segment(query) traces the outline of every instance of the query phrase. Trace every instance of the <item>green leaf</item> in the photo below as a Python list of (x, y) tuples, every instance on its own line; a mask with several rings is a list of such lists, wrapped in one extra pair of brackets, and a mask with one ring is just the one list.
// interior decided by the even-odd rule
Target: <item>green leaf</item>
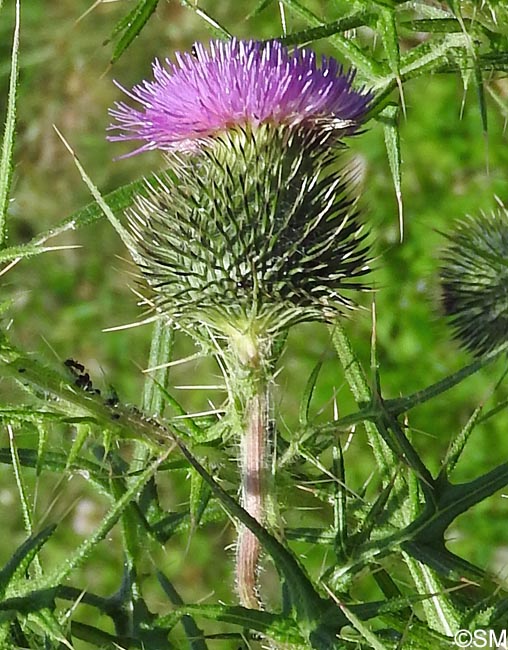
[[(338, 318), (331, 329), (331, 338), (344, 371), (345, 376), (355, 400), (360, 408), (371, 408), (374, 404), (373, 396), (364, 371), (352, 348), (341, 322)], [(365, 426), (376, 461), (384, 480), (390, 481), (392, 474), (392, 469), (397, 463), (395, 455), (377, 429), (373, 422), (366, 421)]]
[(397, 478), (397, 471), (394, 471), (392, 478), (381, 491), (366, 515), (362, 523), (361, 528), (357, 534), (351, 542), (352, 546), (358, 546), (363, 544), (369, 540), (373, 530), (385, 513), (388, 500), (393, 490), (395, 482)]
[[(66, 469), (70, 472), (84, 475), (103, 495), (110, 496), (108, 487), (109, 481), (109, 477), (103, 466), (89, 461), (83, 458), (76, 459), (76, 464), (67, 468), (67, 455), (63, 453), (51, 452), (46, 452), (41, 462), (36, 450), (30, 449), (18, 449), (17, 452), (20, 464), (24, 467), (37, 468), (39, 461), (44, 469), (61, 475)], [(12, 457), (9, 448), (0, 448), (0, 463), (12, 465)]]
[(405, 559), (416, 587), (417, 592), (423, 595), (430, 595), (422, 602), (422, 606), (425, 612), (426, 619), (432, 629), (439, 631), (448, 637), (453, 636), (455, 630), (459, 629), (461, 624), (462, 614), (457, 608), (452, 599), (451, 594), (446, 591), (442, 581), (435, 572), (429, 566), (417, 561), (405, 554), (404, 555)]
[[(71, 621), (71, 630), (72, 636), (84, 641), (91, 645), (89, 647), (100, 649), (105, 648), (113, 650), (128, 648), (130, 650), (148, 650), (147, 646), (144, 646), (142, 642), (131, 638), (126, 638), (122, 636), (108, 633), (93, 626), (77, 621)], [(176, 650), (173, 645), (168, 642), (164, 647), (164, 650)]]
[(7, 236), (7, 214), (13, 170), (13, 158), (15, 135), (17, 90), (19, 69), (19, 61), (18, 57), (19, 51), (20, 9), (20, 5), (19, 0), (16, 3), (15, 23), (11, 59), (11, 64), (9, 88), (7, 98), (7, 108), (6, 119), (1, 151), (0, 162), (0, 247), (3, 247)]
[(305, 44), (341, 33), (353, 29), (366, 25), (370, 25), (375, 18), (375, 14), (371, 12), (362, 10), (328, 23), (324, 23), (320, 26), (308, 28), (300, 31), (291, 33), (278, 40), (286, 46)]
[(72, 417), (85, 415), (92, 416), (96, 424), (101, 424), (103, 431), (114, 431), (121, 437), (139, 440), (159, 451), (161, 443), (166, 446), (169, 437), (162, 423), (145, 417), (139, 410), (120, 404), (113, 408), (106, 403), (101, 396), (82, 390), (77, 390), (62, 373), (40, 363), (33, 358), (24, 355), (10, 344), (4, 335), (0, 332), (0, 367), (2, 367), (4, 376), (11, 376), (25, 387), (30, 387), (37, 397), (41, 392), (54, 396), (63, 402), (62, 408), (68, 408), (67, 415)]
[(80, 174), (82, 179), (87, 186), (90, 192), (115, 230), (135, 261), (139, 261), (139, 255), (137, 254), (132, 235), (121, 223), (114, 212), (105, 200), (96, 186), (86, 172), (75, 153), (59, 130), (54, 126), (55, 131), (68, 151), (72, 156), (74, 163)]
[(299, 632), (293, 620), (279, 615), (264, 611), (248, 609), (240, 606), (216, 605), (191, 605), (187, 604), (165, 617), (161, 617), (157, 623), (164, 626), (186, 614), (190, 614), (216, 621), (220, 621), (256, 631), (266, 636), (282, 643), (304, 644), (305, 640)]
[(271, 4), (273, 0), (258, 0), (258, 2), (254, 8), (246, 17), (246, 21), (257, 16), (258, 15), (263, 11)]
[(171, 360), (174, 343), (174, 331), (170, 324), (161, 318), (155, 322), (153, 331), (148, 368), (159, 368), (147, 374), (145, 379), (142, 408), (144, 412), (158, 416), (162, 416), (165, 404), (165, 391), (167, 387), (169, 376), (169, 367), (160, 367), (167, 363)]
[(383, 43), (389, 66), (395, 78), (400, 79), (400, 57), (399, 40), (395, 18), (395, 10), (386, 7), (380, 8), (378, 29), (381, 33)]
[(198, 527), (202, 517), (210, 500), (211, 492), (209, 486), (199, 474), (193, 471), (190, 478), (191, 479), (190, 502), (190, 515), (193, 528)]
[[(31, 503), (28, 497), (23, 474), (21, 469), (13, 427), (8, 425), (8, 430), (11, 454), (13, 468), (20, 501), (25, 529), (28, 535), (33, 535), (33, 511)], [(34, 556), (34, 565), (36, 575), (40, 576), (42, 571), (38, 557)]]
[(347, 557), (348, 530), (346, 513), (347, 503), (347, 496), (345, 468), (342, 446), (338, 437), (337, 443), (333, 448), (333, 473), (336, 478), (334, 490), (334, 527), (336, 532), (335, 537), (335, 551), (336, 555), (339, 559)]
[(299, 422), (302, 429), (308, 425), (308, 418), (310, 405), (317, 381), (323, 363), (320, 359), (313, 369), (305, 387), (300, 404), (299, 413)]
[(484, 136), (487, 136), (488, 130), (488, 117), (486, 101), (485, 94), (485, 90), (483, 78), (483, 74), (480, 66), (475, 59), (475, 64), (474, 68), (477, 91), (483, 130)]
[(405, 413), (416, 406), (424, 403), (452, 388), (468, 377), (474, 374), (484, 367), (490, 364), (500, 356), (505, 353), (508, 347), (508, 342), (502, 345), (454, 373), (435, 383), (425, 388), (405, 397), (387, 400), (383, 403), (387, 409), (394, 417)]
[(461, 455), (470, 436), (479, 420), (483, 408), (480, 405), (473, 413), (457, 437), (452, 441), (441, 467), (440, 474), (444, 477), (448, 477), (453, 471)]
[(441, 492), (433, 510), (424, 512), (410, 527), (418, 532), (415, 537), (418, 541), (431, 543), (433, 540), (441, 538), (448, 527), (458, 516), (504, 487), (508, 484), (508, 463), (503, 463), (489, 472), (469, 482), (461, 484), (452, 484), (447, 482), (441, 485)]
[[(375, 81), (382, 76), (382, 67), (378, 62), (364, 54), (362, 50), (351, 40), (339, 34), (334, 34), (329, 37), (330, 44), (334, 46), (356, 69), (362, 73), (365, 78), (371, 81)], [(282, 0), (283, 4), (313, 27), (323, 27), (323, 23), (318, 16), (304, 6), (297, 0)]]
[[(0, 249), (0, 262), (5, 261), (18, 260), (49, 251), (60, 250), (61, 246), (49, 247), (43, 246), (44, 242), (67, 231), (77, 229), (91, 224), (104, 216), (104, 212), (97, 202), (93, 201), (72, 214), (57, 225), (36, 236), (31, 242), (23, 245)], [(132, 204), (133, 198), (136, 194), (144, 193), (148, 184), (155, 182), (156, 173), (145, 179), (141, 179), (121, 187), (104, 196), (105, 200), (115, 215), (123, 214), (124, 210)]]
[(217, 37), (224, 40), (229, 40), (232, 36), (229, 31), (214, 19), (205, 11), (201, 9), (197, 6), (197, 2), (192, 2), (189, 0), (180, 0), (180, 3), (185, 7), (190, 9), (195, 12), (196, 15), (205, 21), (209, 30)]
[(449, 52), (456, 48), (463, 48), (467, 49), (469, 43), (467, 38), (463, 33), (457, 34), (451, 33), (440, 39), (436, 38), (420, 44), (401, 56), (401, 79), (404, 81), (421, 75), (425, 72), (438, 69), (443, 64), (447, 63)]
[[(459, 32), (463, 31), (459, 21), (455, 18), (436, 18), (432, 19), (427, 19), (405, 20), (400, 21), (400, 26), (415, 32), (440, 33), (446, 34)], [(473, 25), (472, 21), (464, 21), (469, 26)], [(473, 24), (478, 27), (478, 22)]]
[(139, 0), (138, 4), (130, 11), (126, 17), (121, 20), (114, 29), (113, 35), (123, 32), (114, 49), (111, 59), (111, 64), (115, 63), (141, 31), (151, 16), (156, 10), (159, 0)]
[(75, 650), (71, 644), (67, 639), (64, 630), (54, 614), (48, 609), (45, 609), (28, 614), (28, 620), (34, 623), (43, 630), (44, 633), (51, 639), (71, 650)]
[(401, 162), (400, 139), (400, 132), (398, 122), (399, 108), (395, 105), (387, 105), (381, 112), (377, 118), (383, 125), (387, 154), (395, 192), (398, 209), (399, 223), (400, 240), (403, 241), (404, 225), (404, 220), (401, 181)]
[(24, 579), (28, 568), (37, 555), (40, 550), (48, 540), (56, 529), (56, 525), (52, 525), (45, 528), (37, 534), (29, 537), (25, 542), (15, 550), (7, 564), (0, 570), (0, 597), (3, 597), (9, 587), (18, 580)]
[[(185, 631), (189, 644), (190, 650), (208, 650), (208, 647), (204, 638), (203, 632), (196, 624), (193, 618), (186, 614), (182, 616), (181, 621)], [(172, 584), (161, 571), (157, 571), (157, 577), (164, 591), (172, 604), (178, 607), (184, 605), (184, 604), (180, 596)]]
[(62, 583), (74, 569), (82, 564), (94, 550), (98, 543), (103, 540), (114, 526), (148, 480), (152, 477), (172, 449), (168, 449), (141, 472), (120, 497), (113, 504), (104, 517), (97, 529), (69, 556), (64, 558), (62, 562), (54, 568), (52, 572), (41, 577), (27, 581), (24, 588), (18, 587), (16, 595), (22, 596), (32, 590), (41, 588), (45, 589), (55, 587)]
[(373, 632), (349, 609), (344, 604), (338, 604), (338, 606), (354, 627), (369, 645), (368, 647), (374, 650), (388, 650), (387, 646), (383, 644)]

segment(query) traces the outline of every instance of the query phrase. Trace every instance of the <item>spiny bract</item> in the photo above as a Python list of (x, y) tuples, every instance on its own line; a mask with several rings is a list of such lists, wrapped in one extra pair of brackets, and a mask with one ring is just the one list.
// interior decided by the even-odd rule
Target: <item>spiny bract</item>
[(477, 355), (485, 354), (508, 340), (508, 212), (504, 209), (500, 209), (491, 214), (483, 214), (477, 218), (469, 217), (457, 223), (453, 232), (448, 235), (450, 242), (449, 247), (444, 251), (441, 271), (442, 301), (446, 315), (450, 317), (455, 336), (465, 348)]
[(160, 176), (156, 184), (148, 187), (146, 196), (139, 196), (129, 214), (142, 270), (155, 292), (157, 306), (171, 317), (186, 322), (205, 322), (223, 331), (256, 323), (265, 331), (276, 330), (299, 321), (332, 319), (340, 308), (353, 306), (348, 291), (365, 287), (357, 281), (367, 272), (367, 249), (354, 191), (356, 185), (350, 171), (339, 166), (337, 146), (330, 146), (330, 132), (265, 125), (259, 128), (230, 131), (196, 156), (173, 154), (170, 160), (172, 170)]

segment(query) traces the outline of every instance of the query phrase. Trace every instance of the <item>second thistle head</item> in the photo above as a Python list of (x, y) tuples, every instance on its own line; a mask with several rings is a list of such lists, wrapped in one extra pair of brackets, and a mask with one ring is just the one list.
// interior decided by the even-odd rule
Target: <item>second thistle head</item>
[(448, 234), (449, 244), (442, 257), (441, 273), (442, 300), (445, 313), (450, 319), (455, 336), (464, 347), (477, 356), (487, 353), (508, 341), (508, 213), (504, 207), (490, 214), (482, 214), (476, 218), (469, 217), (457, 223), (452, 232)]
[(120, 103), (113, 112), (120, 134), (110, 138), (145, 142), (139, 150), (158, 148), (168, 153), (169, 169), (137, 199), (128, 216), (135, 236), (137, 261), (156, 295), (156, 303), (166, 314), (187, 323), (204, 322), (222, 331), (253, 329), (269, 332), (303, 320), (331, 320), (340, 309), (354, 305), (350, 291), (365, 288), (361, 280), (367, 271), (368, 254), (357, 202), (357, 185), (342, 156), (341, 137), (359, 129), (370, 101), (370, 95), (352, 89), (353, 74), (345, 74), (335, 61), (323, 58), (320, 68), (313, 53), (307, 50), (290, 52), (277, 42), (264, 43), (233, 41), (228, 43), (212, 42), (209, 51), (199, 45), (195, 55), (177, 55), (177, 65), (154, 66), (154, 81), (138, 85), (129, 94), (141, 104), (141, 111)]

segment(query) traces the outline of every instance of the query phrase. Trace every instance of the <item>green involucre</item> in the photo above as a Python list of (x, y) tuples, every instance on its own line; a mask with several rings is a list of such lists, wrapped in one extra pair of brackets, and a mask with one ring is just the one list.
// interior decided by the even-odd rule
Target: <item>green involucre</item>
[(508, 337), (508, 213), (503, 208), (491, 214), (483, 214), (476, 218), (469, 217), (457, 223), (455, 230), (448, 237), (451, 243), (444, 253), (441, 271), (442, 301), (446, 315), (450, 317), (455, 336), (466, 349), (477, 355), (483, 355), (506, 341)]
[(366, 288), (360, 280), (368, 270), (368, 252), (355, 194), (357, 186), (354, 175), (341, 160), (341, 147), (332, 144), (331, 133), (325, 130), (268, 126), (250, 130), (232, 130), (193, 154), (174, 154), (170, 158), (171, 171), (161, 175), (156, 186), (148, 187), (148, 196), (138, 196), (129, 216), (142, 271), (154, 291), (156, 306), (169, 316), (186, 323), (204, 322), (222, 331), (250, 329), (273, 332), (296, 322), (333, 319), (340, 310), (355, 305), (348, 292)]

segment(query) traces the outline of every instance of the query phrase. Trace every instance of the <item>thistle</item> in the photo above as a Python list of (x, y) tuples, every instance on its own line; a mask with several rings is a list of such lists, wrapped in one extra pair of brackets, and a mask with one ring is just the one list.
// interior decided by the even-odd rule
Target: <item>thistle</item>
[(491, 214), (483, 214), (477, 218), (469, 217), (457, 223), (454, 230), (448, 237), (450, 244), (444, 252), (441, 270), (442, 301), (445, 313), (449, 317), (454, 331), (454, 335), (466, 349), (478, 356), (489, 352), (508, 339), (508, 212), (504, 209), (500, 209)]
[[(364, 120), (371, 95), (352, 89), (353, 72), (345, 73), (333, 59), (322, 58), (320, 67), (311, 50), (289, 51), (277, 42), (212, 41), (208, 49), (196, 44), (193, 54), (176, 54), (176, 64), (154, 62), (154, 81), (144, 82), (126, 93), (141, 105), (140, 110), (119, 102), (112, 111), (111, 140), (136, 140), (142, 143), (133, 153), (154, 149), (165, 151), (169, 169), (136, 200), (128, 215), (135, 245), (135, 258), (154, 293), (157, 308), (189, 329), (213, 330), (228, 340), (224, 356), (229, 390), (230, 418), (241, 440), (242, 506), (261, 523), (265, 523), (268, 421), (270, 410), (269, 390), (274, 370), (273, 341), (276, 334), (300, 321), (332, 321), (342, 310), (355, 306), (351, 291), (365, 289), (362, 279), (368, 269), (368, 252), (355, 194), (354, 175), (344, 162), (342, 137), (356, 132)], [(256, 577), (261, 549), (253, 533), (241, 526), (237, 546), (237, 589), (243, 606), (260, 607)]]
[(120, 101), (109, 113), (117, 121), (108, 128), (117, 134), (109, 136), (110, 141), (142, 141), (142, 145), (131, 154), (154, 149), (169, 151), (195, 150), (215, 136), (248, 125), (255, 128), (263, 124), (294, 126), (301, 124), (307, 127), (330, 130), (339, 136), (356, 131), (362, 122), (371, 99), (369, 94), (353, 90), (354, 71), (346, 73), (334, 59), (322, 57), (320, 67), (313, 51), (307, 49), (289, 50), (276, 41), (261, 42), (232, 40), (228, 41), (211, 41), (208, 48), (196, 43), (192, 53), (176, 53), (176, 65), (166, 58), (164, 67), (157, 59), (153, 65), (153, 81), (144, 81), (129, 91), (119, 87), (143, 108), (136, 109)]

